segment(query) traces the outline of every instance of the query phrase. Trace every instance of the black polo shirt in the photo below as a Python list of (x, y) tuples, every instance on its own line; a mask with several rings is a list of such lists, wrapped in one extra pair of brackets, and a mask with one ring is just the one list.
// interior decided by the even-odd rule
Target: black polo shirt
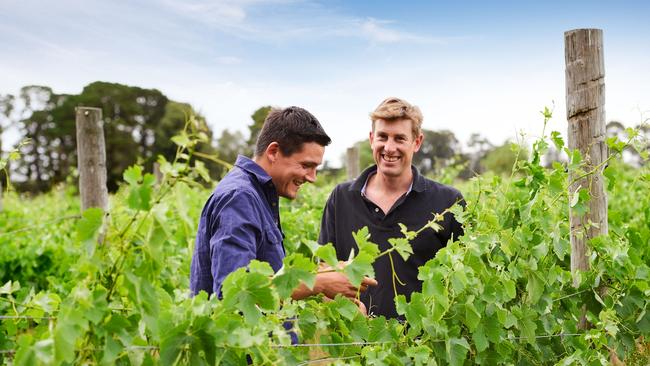
[[(465, 204), (461, 193), (454, 188), (435, 182), (420, 175), (416, 168), (412, 166), (413, 178), (411, 190), (397, 200), (393, 207), (386, 213), (362, 194), (362, 189), (370, 175), (376, 173), (377, 167), (373, 166), (365, 170), (356, 180), (339, 184), (330, 195), (323, 213), (319, 243), (333, 243), (339, 260), (347, 260), (353, 247), (358, 254), (358, 250), (352, 234), (365, 226), (369, 229), (371, 242), (377, 244), (382, 252), (391, 247), (387, 239), (395, 237), (403, 237), (398, 224), (403, 223), (411, 231), (417, 231), (433, 218), (435, 213), (440, 213), (458, 202)], [(398, 294), (404, 294), (408, 300), (412, 292), (421, 291), (422, 283), (417, 277), (418, 268), (434, 257), (437, 251), (446, 245), (450, 238), (457, 238), (464, 233), (462, 227), (449, 212), (440, 224), (444, 229), (436, 233), (431, 229), (424, 230), (411, 242), (414, 253), (405, 262), (398, 253), (391, 253), (397, 275), (405, 285), (396, 284)], [(391, 265), (388, 256), (381, 256), (374, 264), (375, 275), (379, 285), (368, 289), (361, 297), (370, 314), (383, 315), (390, 318), (397, 317), (394, 300)]]

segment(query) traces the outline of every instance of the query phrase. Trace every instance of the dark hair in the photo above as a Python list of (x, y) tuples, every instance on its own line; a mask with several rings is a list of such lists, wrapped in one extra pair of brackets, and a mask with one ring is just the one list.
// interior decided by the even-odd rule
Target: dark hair
[(293, 106), (283, 109), (272, 109), (267, 116), (257, 140), (255, 152), (255, 156), (261, 156), (269, 145), (273, 142), (277, 142), (282, 155), (289, 156), (301, 150), (304, 143), (315, 142), (322, 146), (327, 146), (331, 141), (330, 137), (327, 135), (319, 122), (313, 115), (303, 108)]

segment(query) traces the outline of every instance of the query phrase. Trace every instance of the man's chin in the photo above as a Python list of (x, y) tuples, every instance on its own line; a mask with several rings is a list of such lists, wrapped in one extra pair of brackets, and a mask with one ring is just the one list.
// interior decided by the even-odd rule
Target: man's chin
[(383, 165), (378, 165), (378, 172), (382, 174), (383, 175), (391, 177), (397, 177), (401, 175), (403, 170), (399, 168), (401, 167), (395, 166), (387, 167)]

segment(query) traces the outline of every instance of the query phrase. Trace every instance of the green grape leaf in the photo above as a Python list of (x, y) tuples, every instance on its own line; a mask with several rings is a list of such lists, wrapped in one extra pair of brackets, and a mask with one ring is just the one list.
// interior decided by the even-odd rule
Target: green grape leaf
[(502, 283), (505, 290), (505, 295), (507, 296), (506, 301), (514, 299), (516, 296), (516, 285), (514, 281), (510, 279), (504, 278), (499, 279)]
[(312, 289), (314, 285), (316, 277), (315, 271), (317, 265), (300, 253), (293, 253), (283, 259), (283, 267), (274, 275), (273, 282), (280, 298), (288, 298), (296, 287), (303, 281), (308, 288)]
[(142, 178), (142, 167), (138, 165), (133, 165), (125, 170), (123, 174), (123, 177), (126, 182), (133, 186), (137, 185), (141, 180)]
[(335, 249), (331, 243), (328, 243), (317, 248), (314, 254), (318, 257), (324, 260), (329, 266), (336, 269), (338, 265), (338, 261)]
[(272, 290), (270, 277), (274, 272), (268, 263), (254, 260), (249, 264), (248, 271), (244, 268), (240, 268), (232, 273), (225, 279), (222, 287), (223, 303), (226, 308), (233, 308), (243, 312), (245, 319), (248, 324), (256, 324), (262, 316), (261, 311), (271, 311), (277, 309), (279, 305), (278, 294)]
[(462, 366), (466, 359), (467, 354), (470, 348), (469, 344), (465, 338), (449, 338), (445, 343), (447, 355), (447, 360), (449, 363), (449, 365), (456, 366)]
[(419, 330), (422, 325), (422, 320), (428, 316), (429, 312), (424, 301), (424, 296), (420, 293), (414, 292), (411, 296), (410, 302), (408, 304), (404, 295), (399, 295), (395, 297), (395, 301), (397, 313), (405, 316), (408, 322), (414, 329)]
[(432, 350), (428, 347), (424, 345), (420, 345), (416, 346), (412, 346), (406, 349), (406, 355), (412, 359), (415, 365), (430, 365), (432, 360), (431, 358)]
[(611, 136), (613, 137), (609, 137), (606, 139), (606, 143), (610, 150), (611, 150), (617, 153), (621, 153), (625, 147), (626, 143), (622, 141), (619, 140), (617, 136)]
[(528, 277), (528, 281), (526, 287), (528, 294), (528, 302), (531, 304), (536, 304), (539, 300), (543, 294), (545, 288), (544, 281), (537, 272), (531, 272)]
[(465, 272), (461, 270), (457, 270), (452, 273), (451, 278), (452, 289), (454, 290), (455, 295), (462, 293), (465, 289), (468, 283), (468, 280)]
[(449, 308), (449, 294), (445, 285), (444, 276), (441, 272), (441, 268), (436, 268), (430, 272), (428, 266), (424, 266), (420, 268), (419, 279), (423, 281), (422, 295), (433, 299), (433, 307), (431, 316), (434, 321), (439, 321)]
[(85, 210), (82, 214), (82, 218), (76, 224), (77, 240), (85, 246), (88, 257), (93, 256), (97, 241), (100, 234), (103, 223), (104, 213), (102, 209), (93, 207)]
[(391, 246), (395, 248), (398, 253), (403, 259), (405, 261), (413, 254), (413, 250), (411, 244), (407, 238), (389, 238), (388, 241)]
[(343, 272), (347, 275), (350, 282), (353, 286), (358, 287), (362, 282), (364, 277), (375, 278), (375, 273), (372, 264), (374, 259), (371, 255), (365, 252), (361, 252), (348, 264), (344, 267)]
[(357, 305), (351, 301), (347, 298), (339, 295), (337, 295), (334, 301), (327, 304), (333, 309), (333, 311), (339, 314), (344, 318), (350, 321), (354, 319), (356, 316), (361, 314)]
[(367, 227), (364, 227), (352, 234), (356, 244), (359, 249), (359, 253), (365, 252), (369, 255), (374, 258), (379, 254), (379, 250), (376, 244), (370, 242), (370, 236), (369, 231)]
[(94, 208), (89, 208), (82, 213), (82, 218), (78, 221), (76, 226), (77, 232), (77, 237), (80, 242), (85, 242), (89, 240), (95, 240), (98, 234), (103, 222), (104, 213), (101, 208), (92, 207)]
[(536, 319), (537, 317), (535, 312), (529, 309), (520, 309), (514, 308), (513, 312), (517, 319), (517, 323), (516, 326), (519, 330), (521, 335), (528, 343), (533, 344), (535, 343), (535, 332), (537, 328)]
[(180, 329), (180, 326), (170, 332), (166, 332), (165, 337), (161, 340), (160, 349), (160, 358), (161, 364), (170, 365), (176, 364), (185, 345), (189, 343), (191, 339), (186, 333), (186, 329)]
[(562, 151), (564, 147), (564, 143), (565, 144), (560, 132), (556, 131), (552, 131), (550, 136), (555, 146), (558, 151)]
[(176, 135), (171, 138), (172, 142), (173, 142), (180, 147), (185, 147), (189, 145), (190, 141), (189, 137), (185, 131), (183, 131), (178, 135)]
[(477, 310), (473, 303), (469, 302), (465, 304), (465, 315), (463, 320), (465, 324), (472, 333), (479, 324), (481, 317), (480, 313)]
[(501, 341), (504, 334), (503, 326), (499, 322), (497, 317), (494, 313), (492, 316), (488, 316), (484, 317), (482, 325), (484, 329), (484, 333), (489, 341), (495, 344), (499, 344)]
[(472, 340), (473, 340), (478, 352), (482, 352), (486, 350), (489, 346), (488, 339), (486, 335), (486, 331), (482, 323), (479, 323), (475, 329), (472, 334)]

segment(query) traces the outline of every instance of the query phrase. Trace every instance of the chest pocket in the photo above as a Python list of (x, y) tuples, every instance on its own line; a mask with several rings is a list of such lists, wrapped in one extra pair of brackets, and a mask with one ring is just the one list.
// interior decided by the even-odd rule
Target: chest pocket
[(264, 231), (265, 240), (263, 245), (265, 245), (282, 246), (282, 242), (283, 238), (281, 233), (277, 228), (273, 227), (267, 227)]
[(258, 249), (258, 260), (268, 262), (276, 272), (282, 267), (282, 261), (285, 256), (282, 240), (283, 240), (282, 233), (277, 228), (271, 227), (264, 230), (263, 235), (264, 235), (264, 239)]

